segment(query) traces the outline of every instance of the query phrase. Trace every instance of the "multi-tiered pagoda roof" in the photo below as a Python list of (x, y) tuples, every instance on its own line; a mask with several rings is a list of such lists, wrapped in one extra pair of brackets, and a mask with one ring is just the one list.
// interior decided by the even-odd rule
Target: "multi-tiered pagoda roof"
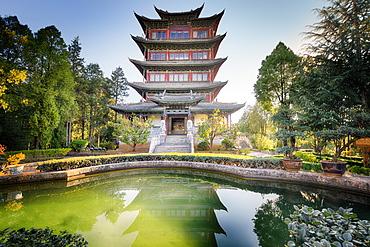
[(217, 30), (224, 11), (209, 17), (199, 17), (205, 5), (196, 9), (185, 12), (169, 12), (154, 7), (160, 19), (152, 19), (134, 13), (144, 33), (144, 37), (131, 36), (144, 56), (144, 60), (129, 59), (143, 76), (143, 82), (131, 82), (127, 84), (137, 91), (143, 98), (142, 102), (113, 106), (109, 106), (114, 110), (126, 115), (136, 114), (144, 115), (174, 113), (193, 114), (209, 114), (218, 109), (226, 114), (230, 114), (242, 108), (245, 104), (225, 103), (218, 103), (215, 99), (227, 82), (218, 82), (214, 80), (218, 71), (227, 58), (216, 58), (219, 47), (226, 35), (217, 35)]

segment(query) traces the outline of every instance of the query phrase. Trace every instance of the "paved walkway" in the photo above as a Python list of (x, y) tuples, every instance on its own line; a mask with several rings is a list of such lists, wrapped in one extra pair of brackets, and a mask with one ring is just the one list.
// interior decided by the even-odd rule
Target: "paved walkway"
[(276, 154), (273, 154), (267, 153), (256, 151), (252, 151), (248, 154), (247, 155), (249, 156), (263, 158), (261, 157), (266, 157), (271, 156)]

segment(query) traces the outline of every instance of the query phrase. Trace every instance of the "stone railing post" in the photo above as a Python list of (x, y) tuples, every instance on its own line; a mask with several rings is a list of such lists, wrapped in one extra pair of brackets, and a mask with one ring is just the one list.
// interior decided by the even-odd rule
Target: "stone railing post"
[(194, 146), (193, 129), (193, 122), (192, 120), (188, 120), (187, 123), (187, 141), (190, 146), (191, 150), (191, 153), (194, 153)]

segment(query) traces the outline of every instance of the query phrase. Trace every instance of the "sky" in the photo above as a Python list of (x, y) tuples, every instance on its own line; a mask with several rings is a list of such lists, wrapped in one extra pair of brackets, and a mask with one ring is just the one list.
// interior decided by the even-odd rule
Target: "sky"
[[(79, 36), (82, 49), (81, 55), (85, 60), (86, 65), (90, 63), (98, 63), (104, 72), (104, 76), (109, 77), (117, 67), (122, 67), (129, 82), (143, 81), (141, 74), (128, 58), (142, 60), (143, 56), (135, 42), (131, 39), (130, 35), (141, 36), (143, 32), (133, 12), (154, 19), (160, 19), (153, 7), (172, 12), (183, 12), (198, 8), (204, 3), (204, 7), (200, 17), (208, 17), (226, 10), (219, 25), (218, 34), (228, 33), (218, 49), (217, 58), (228, 57), (227, 61), (220, 68), (215, 81), (228, 81), (227, 85), (222, 89), (217, 98), (217, 102), (227, 102), (244, 103), (248, 105), (254, 105), (256, 100), (253, 90), (261, 63), (273, 50), (279, 42), (282, 42), (297, 54), (304, 54), (302, 46), (305, 42), (303, 33), (309, 30), (308, 26), (318, 21), (313, 9), (322, 7), (328, 3), (324, 0), (189, 0), (86, 0), (0, 0), (0, 16), (17, 16), (21, 24), (27, 24), (32, 31), (36, 33), (39, 29), (52, 25), (56, 26), (61, 32), (65, 42), (68, 46), (75, 37)], [(138, 102), (140, 98), (136, 91), (131, 90), (126, 102)], [(236, 123), (243, 114), (244, 108), (232, 115), (232, 121)]]

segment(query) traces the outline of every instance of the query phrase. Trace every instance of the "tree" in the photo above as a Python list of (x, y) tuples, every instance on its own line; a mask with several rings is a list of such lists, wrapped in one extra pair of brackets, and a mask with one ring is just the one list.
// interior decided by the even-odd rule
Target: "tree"
[(122, 67), (118, 67), (112, 72), (111, 77), (108, 83), (110, 87), (110, 94), (111, 96), (114, 100), (114, 104), (119, 104), (124, 102), (123, 97), (127, 97), (128, 96), (128, 92), (127, 80), (124, 73)]
[(39, 30), (36, 34), (32, 46), (33, 54), (29, 58), (29, 62), (30, 66), (28, 70), (29, 74), (29, 79), (27, 85), (29, 106), (31, 107), (30, 126), (30, 132), (34, 139), (34, 149), (46, 148), (52, 138), (55, 130), (62, 122), (63, 126), (65, 121), (70, 118), (74, 105), (74, 94), (73, 79), (70, 70), (67, 47), (62, 38), (59, 30), (54, 26), (50, 26)]
[(85, 73), (84, 58), (81, 57), (81, 52), (82, 48), (78, 36), (73, 39), (71, 43), (68, 47), (70, 65), (75, 87), (76, 97), (76, 102), (78, 108), (76, 112), (73, 116), (73, 120), (70, 120), (69, 124), (71, 129), (70, 131), (71, 135), (78, 139), (84, 139), (85, 135), (86, 111), (86, 95), (84, 90), (85, 86)]
[(310, 26), (312, 31), (306, 33), (307, 38), (313, 41), (308, 47), (309, 51), (315, 56), (314, 61), (318, 69), (324, 68), (321, 74), (331, 80), (335, 85), (334, 89), (341, 89), (340, 93), (343, 97), (350, 97), (351, 101), (358, 101), (353, 103), (360, 103), (365, 110), (369, 113), (370, 81), (370, 17), (368, 13), (370, 12), (370, 5), (368, 0), (328, 0), (332, 5), (315, 10), (320, 21)]
[(239, 121), (239, 130), (247, 136), (251, 140), (252, 146), (258, 149), (271, 148), (275, 147), (274, 144), (274, 138), (272, 138), (272, 133), (277, 130), (273, 125), (271, 119), (271, 113), (265, 111), (258, 102), (254, 106), (250, 106), (244, 111), (243, 115)]
[(86, 102), (85, 101), (87, 113), (86, 111), (88, 125), (89, 129), (88, 134), (90, 145), (97, 141), (99, 146), (100, 139), (101, 133), (101, 128), (109, 121), (110, 117), (110, 111), (107, 105), (112, 102), (109, 96), (109, 87), (106, 82), (104, 78), (103, 72), (98, 64), (94, 63), (91, 63), (86, 66), (85, 73), (85, 86), (84, 90)]
[(262, 108), (268, 111), (272, 111), (283, 105), (289, 105), (292, 103), (290, 97), (291, 93), (295, 86), (299, 75), (301, 58), (295, 54), (290, 48), (286, 47), (284, 43), (280, 42), (272, 52), (266, 59), (262, 61), (262, 65), (259, 71), (257, 82), (254, 86), (254, 90), (258, 101), (261, 104)]
[(282, 138), (284, 152), (286, 157), (292, 158), (292, 153), (295, 149), (296, 138), (298, 133), (295, 128), (294, 123), (294, 116), (292, 113), (293, 101), (293, 97), (291, 97), (299, 80), (301, 65), (301, 58), (294, 54), (292, 50), (287, 47), (281, 42), (280, 42), (268, 57), (262, 62), (257, 81), (254, 88), (258, 102), (261, 104), (262, 108), (268, 111), (275, 111), (274, 118), (280, 129), (277, 136)]
[(206, 118), (202, 119), (202, 123), (198, 126), (198, 130), (197, 134), (198, 134), (200, 140), (204, 141), (210, 144), (210, 150), (208, 151), (212, 152), (212, 148), (213, 144), (215, 138), (219, 135), (225, 134), (228, 130), (228, 127), (225, 121), (225, 116), (221, 114), (220, 110), (215, 110), (212, 115), (208, 116), (208, 118)]
[(331, 6), (316, 9), (320, 21), (311, 26), (311, 31), (305, 34), (313, 42), (307, 47), (311, 55), (307, 60), (304, 79), (300, 85), (301, 90), (297, 91), (297, 97), (301, 98), (301, 107), (304, 111), (303, 118), (308, 126), (316, 133), (316, 137), (326, 141), (333, 141), (336, 145), (336, 152), (333, 158), (334, 162), (343, 150), (349, 146), (362, 136), (369, 136), (366, 130), (370, 128), (369, 114), (370, 58), (370, 18), (368, 14), (370, 10), (370, 6), (367, 0), (330, 0)]
[(13, 69), (8, 72), (6, 72), (2, 69), (0, 67), (0, 108), (5, 109), (9, 108), (9, 105), (5, 99), (5, 94), (10, 84), (16, 84), (16, 85), (26, 80), (26, 71), (24, 70), (22, 71)]
[(145, 144), (148, 140), (148, 138), (150, 134), (150, 128), (153, 127), (151, 119), (144, 120), (143, 118), (137, 116), (133, 116), (129, 118), (123, 118), (118, 125), (118, 130), (120, 130), (119, 136), (120, 136), (121, 141), (122, 141), (128, 145), (132, 146), (133, 150), (131, 151), (135, 151), (136, 149), (137, 144)]
[[(107, 78), (107, 82), (109, 86), (109, 88), (110, 94), (114, 101), (115, 106), (116, 105), (124, 102), (124, 97), (126, 97), (129, 95), (128, 92), (127, 80), (124, 73), (122, 68), (121, 67), (117, 67), (111, 74), (111, 79)], [(117, 112), (115, 112), (115, 117), (114, 121), (117, 122)]]

